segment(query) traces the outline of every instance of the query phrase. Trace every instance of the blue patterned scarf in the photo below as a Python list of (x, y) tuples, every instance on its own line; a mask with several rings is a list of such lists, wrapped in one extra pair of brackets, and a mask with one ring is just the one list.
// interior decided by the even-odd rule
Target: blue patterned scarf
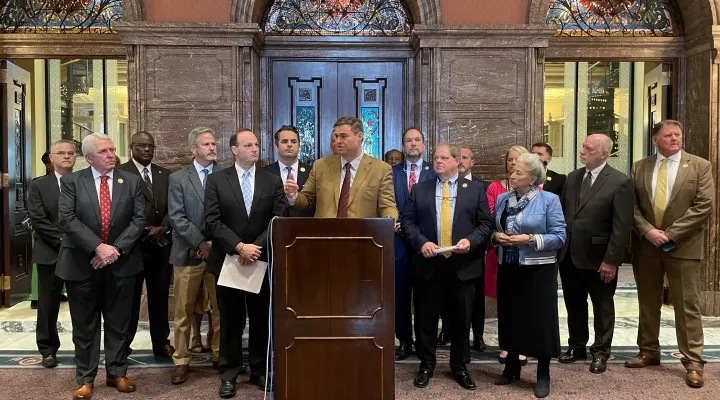
[[(539, 191), (537, 187), (532, 187), (530, 191), (518, 199), (515, 188), (511, 190), (505, 201), (505, 208), (508, 212), (508, 216), (506, 222), (505, 233), (509, 236), (520, 234), (520, 228), (522, 224), (522, 211), (537, 195)], [(519, 248), (516, 246), (503, 246), (503, 263), (510, 264), (519, 263)]]

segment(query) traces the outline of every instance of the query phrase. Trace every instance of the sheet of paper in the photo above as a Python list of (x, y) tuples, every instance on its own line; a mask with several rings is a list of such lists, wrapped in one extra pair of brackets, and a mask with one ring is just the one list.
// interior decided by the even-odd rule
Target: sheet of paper
[(435, 249), (434, 251), (436, 254), (447, 253), (445, 252), (450, 252), (455, 249), (455, 246), (451, 246), (447, 247), (444, 247)]
[(241, 290), (253, 293), (258, 294), (260, 290), (266, 274), (267, 267), (267, 263), (262, 261), (256, 261), (248, 265), (241, 264), (238, 255), (226, 255), (218, 281), (218, 285)]

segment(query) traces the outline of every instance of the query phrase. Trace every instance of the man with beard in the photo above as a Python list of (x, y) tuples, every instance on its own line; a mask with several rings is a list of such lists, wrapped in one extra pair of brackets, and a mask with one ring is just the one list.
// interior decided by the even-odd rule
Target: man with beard
[[(299, 133), (295, 127), (291, 125), (284, 125), (274, 134), (275, 148), (278, 154), (278, 161), (265, 167), (272, 174), (281, 177), (284, 184), (288, 179), (297, 181), (297, 183), (301, 191), (310, 174), (311, 167), (299, 161), (298, 157), (300, 145), (300, 138)], [(312, 217), (314, 214), (314, 209), (302, 210), (291, 209), (289, 212), (289, 217)]]
[(169, 244), (170, 226), (167, 203), (168, 195), (168, 180), (170, 171), (152, 162), (155, 149), (154, 137), (147, 132), (141, 131), (132, 135), (130, 145), (131, 159), (117, 168), (141, 177), (143, 194), (146, 201), (145, 210), (147, 224), (141, 246), (144, 268), (143, 272), (138, 276), (133, 308), (132, 321), (127, 343), (129, 350), (135, 335), (139, 320), (143, 282), (145, 281), (152, 348), (155, 356), (171, 358), (175, 350), (170, 344), (169, 339), (170, 330), (168, 320), (168, 301), (171, 269), (169, 262), (170, 248)]
[[(412, 330), (412, 317), (411, 304), (412, 294), (411, 261), (413, 252), (399, 228), (401, 223), (397, 221), (395, 239), (395, 294), (396, 298), (395, 323), (395, 331), (399, 344), (395, 351), (395, 360), (400, 361), (406, 359), (412, 352), (413, 339)], [(393, 166), (393, 182), (395, 198), (398, 210), (402, 210), (405, 205), (414, 185), (419, 182), (435, 179), (435, 173), (430, 163), (423, 161), (422, 157), (425, 149), (424, 136), (418, 129), (410, 128), (403, 133), (402, 140), (403, 150), (405, 157), (405, 162)]]

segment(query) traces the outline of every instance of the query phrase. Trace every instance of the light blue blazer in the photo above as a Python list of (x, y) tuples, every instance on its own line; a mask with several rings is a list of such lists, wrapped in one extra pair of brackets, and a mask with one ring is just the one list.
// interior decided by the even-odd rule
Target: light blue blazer
[[(531, 265), (550, 264), (557, 261), (557, 250), (562, 248), (566, 240), (566, 225), (559, 197), (552, 193), (540, 190), (538, 194), (525, 208), (521, 213), (521, 219), (515, 222), (519, 226), (521, 234), (537, 234), (535, 248), (528, 245), (519, 246), (519, 261), (521, 265)], [(501, 226), (501, 216), (507, 205), (506, 201), (511, 192), (507, 192), (498, 197), (493, 216), (493, 232), (504, 232)], [(500, 245), (497, 252), (500, 264), (503, 259), (503, 249)]]

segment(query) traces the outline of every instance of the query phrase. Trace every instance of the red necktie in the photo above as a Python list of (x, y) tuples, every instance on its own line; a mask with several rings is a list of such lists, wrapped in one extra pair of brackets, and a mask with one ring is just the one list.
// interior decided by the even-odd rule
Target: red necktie
[(351, 174), (351, 164), (346, 162), (345, 167), (345, 175), (343, 181), (338, 204), (337, 218), (347, 218), (349, 203), (350, 186)]
[(103, 243), (107, 243), (110, 226), (110, 218), (111, 202), (109, 186), (108, 181), (109, 177), (105, 175), (101, 176), (100, 193), (100, 203), (101, 225), (101, 239)]
[(409, 183), (408, 192), (411, 193), (412, 188), (416, 182), (417, 179), (415, 174), (416, 164), (412, 163), (414, 164), (411, 164), (411, 171), (409, 179)]

